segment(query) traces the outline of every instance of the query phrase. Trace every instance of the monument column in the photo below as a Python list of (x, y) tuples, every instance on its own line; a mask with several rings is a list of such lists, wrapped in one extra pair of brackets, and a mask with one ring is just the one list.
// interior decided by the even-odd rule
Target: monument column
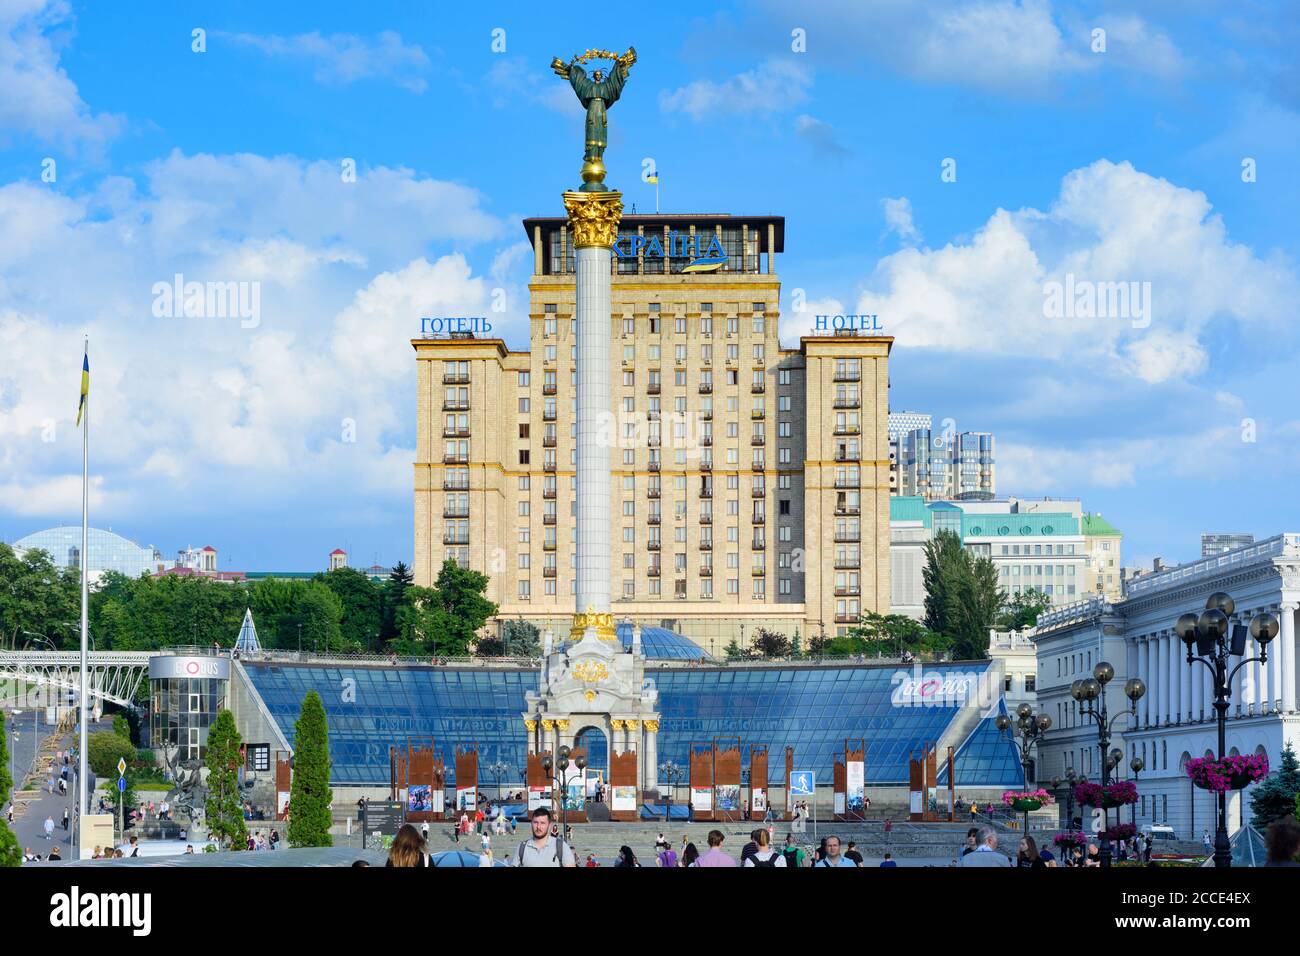
[(618, 191), (570, 191), (563, 196), (574, 238), (576, 283), (575, 327), (577, 342), (576, 396), (577, 460), (576, 518), (577, 536), (576, 608), (571, 638), (581, 640), (589, 628), (602, 640), (615, 640), (610, 591), (612, 575), (610, 529), (611, 503), (610, 441), (613, 434), (611, 376), (612, 335), (610, 302), (612, 246), (616, 239), (623, 206)]

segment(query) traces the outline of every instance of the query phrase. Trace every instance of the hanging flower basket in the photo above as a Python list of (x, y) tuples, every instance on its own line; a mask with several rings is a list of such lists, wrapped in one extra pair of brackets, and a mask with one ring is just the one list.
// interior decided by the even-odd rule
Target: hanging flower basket
[(1138, 803), (1139, 797), (1136, 785), (1131, 781), (1122, 781), (1107, 785), (1102, 790), (1102, 807), (1110, 809)]
[(1113, 842), (1132, 839), (1136, 836), (1136, 827), (1131, 824), (1118, 824), (1109, 828), (1103, 832), (1102, 836), (1106, 839)]
[(1060, 848), (1084, 848), (1086, 845), (1086, 836), (1084, 832), (1071, 830), (1057, 835), (1053, 840), (1054, 845)]
[(1074, 789), (1074, 800), (1081, 805), (1095, 807), (1100, 806), (1103, 798), (1103, 789), (1098, 783), (1084, 782), (1076, 785)]
[(1196, 787), (1214, 792), (1225, 792), (1242, 789), (1269, 775), (1269, 762), (1266, 754), (1251, 754), (1221, 758), (1198, 758), (1187, 761), (1186, 772)]
[(1005, 805), (1018, 812), (1032, 812), (1053, 802), (1051, 796), (1046, 790), (1040, 788), (1039, 790), (1022, 792), (1006, 791), (1002, 796), (1002, 800)]

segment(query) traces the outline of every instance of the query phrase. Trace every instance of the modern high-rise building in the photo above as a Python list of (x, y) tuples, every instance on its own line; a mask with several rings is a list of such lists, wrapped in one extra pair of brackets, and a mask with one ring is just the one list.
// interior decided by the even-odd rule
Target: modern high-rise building
[[(795, 348), (782, 348), (778, 335), (780, 283), (774, 265), (785, 239), (782, 216), (624, 215), (611, 266), (612, 400), (606, 432), (614, 488), (610, 500), (613, 615), (671, 628), (709, 649), (752, 637), (758, 627), (832, 635), (857, 623), (862, 612), (889, 607), (888, 358), (893, 338), (850, 331), (803, 336)], [(418, 437), (415, 467), (415, 582), (427, 586), (447, 558), (489, 574), (488, 596), (500, 604), (499, 620), (523, 618), (564, 635), (572, 622), (575, 581), (576, 357), (573, 233), (566, 218), (525, 219), (535, 258), (530, 290), (530, 349), (512, 352), (503, 340), (461, 333), (412, 339), (418, 366)]]
[(920, 427), (899, 434), (897, 438), (891, 438), (891, 459), (895, 465), (894, 493), (906, 496), (919, 496), (931, 501), (943, 500), (992, 499), (996, 493), (995, 470), (995, 439), (990, 432), (973, 432), (937, 431), (929, 427)]

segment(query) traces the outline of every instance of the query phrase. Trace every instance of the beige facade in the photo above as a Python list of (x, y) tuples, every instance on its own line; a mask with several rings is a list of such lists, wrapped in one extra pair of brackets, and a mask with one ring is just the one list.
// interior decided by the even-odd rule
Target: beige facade
[[(611, 305), (613, 407), (609, 418), (614, 616), (672, 628), (717, 653), (733, 638), (746, 643), (760, 626), (807, 637), (847, 629), (867, 610), (889, 610), (888, 337), (845, 333), (801, 338), (798, 349), (782, 349), (777, 333), (780, 286), (773, 253), (782, 251), (784, 221), (780, 218), (711, 216), (625, 216), (620, 227), (621, 254), (614, 257)], [(413, 340), (419, 374), (417, 459), (415, 463), (415, 582), (427, 586), (448, 557), (489, 574), (489, 597), (500, 604), (500, 620), (523, 618), (566, 635), (574, 613), (575, 357), (572, 235), (564, 218), (526, 220), (535, 255), (530, 292), (530, 350), (511, 353), (500, 339), (427, 337)], [(725, 251), (725, 262), (696, 273), (686, 244), (702, 254), (710, 233)]]
[(1099, 514), (1084, 514), (1080, 528), (1084, 532), (1087, 560), (1084, 572), (1082, 597), (1099, 595), (1110, 601), (1118, 601), (1123, 595), (1122, 557), (1121, 553), (1122, 533)]

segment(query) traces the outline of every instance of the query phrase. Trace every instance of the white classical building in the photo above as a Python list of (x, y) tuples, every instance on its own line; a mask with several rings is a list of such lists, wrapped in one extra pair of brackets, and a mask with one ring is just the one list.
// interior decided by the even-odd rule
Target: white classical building
[[(1280, 619), (1280, 635), (1268, 646), (1267, 663), (1247, 663), (1232, 682), (1226, 742), (1227, 754), (1265, 753), (1276, 768), (1286, 741), (1300, 748), (1300, 716), (1297, 712), (1296, 611), (1300, 604), (1300, 534), (1282, 534), (1257, 543), (1143, 576), (1131, 582), (1123, 600), (1112, 604), (1098, 596), (1042, 614), (1033, 637), (1038, 655), (1037, 691), (1041, 709), (1052, 717), (1055, 726), (1042, 747), (1039, 780), (1063, 777), (1068, 767), (1098, 782), (1101, 767), (1096, 723), (1080, 720), (1069, 692), (1072, 681), (1090, 676), (1096, 663), (1106, 659), (1116, 670), (1106, 694), (1110, 716), (1129, 707), (1122, 689), (1128, 677), (1139, 676), (1148, 686), (1134, 716), (1117, 719), (1111, 745), (1126, 752), (1118, 776), (1131, 780), (1130, 759), (1140, 756), (1146, 766), (1136, 781), (1142, 797), (1136, 812), (1138, 823), (1169, 823), (1182, 838), (1198, 838), (1215, 824), (1213, 794), (1195, 789), (1183, 770), (1190, 758), (1218, 755), (1210, 669), (1200, 664), (1188, 664), (1186, 649), (1172, 630), (1180, 614), (1203, 611), (1206, 597), (1217, 591), (1227, 591), (1237, 603), (1233, 621), (1247, 624), (1254, 615), (1268, 610)], [(1250, 819), (1249, 801), (1236, 792), (1229, 799), (1229, 832)], [(1259, 656), (1254, 640), (1247, 645), (1247, 657)]]

